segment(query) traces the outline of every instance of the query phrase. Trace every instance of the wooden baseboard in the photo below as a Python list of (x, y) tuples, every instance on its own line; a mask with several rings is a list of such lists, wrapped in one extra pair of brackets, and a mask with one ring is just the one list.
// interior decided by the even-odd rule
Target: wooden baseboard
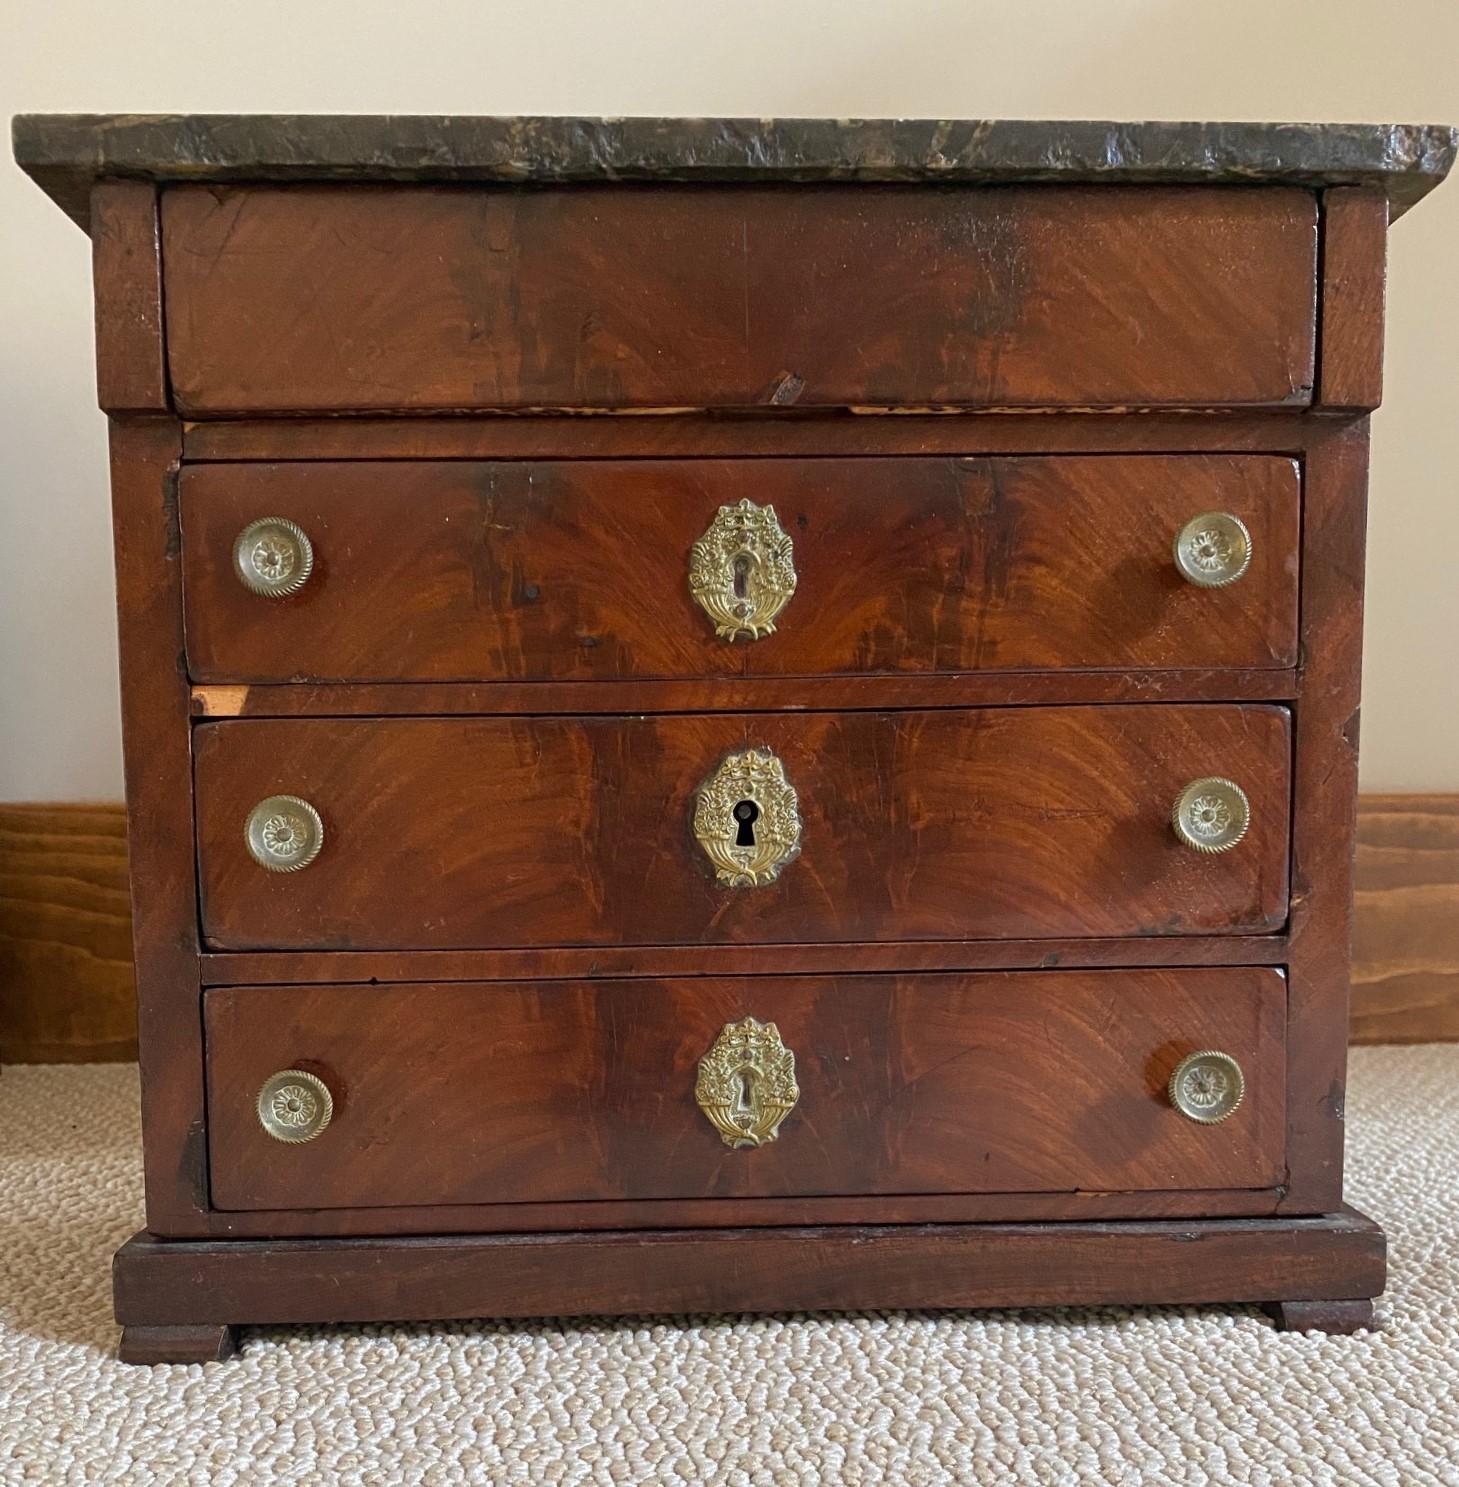
[(119, 804), (0, 804), (0, 1062), (114, 1062), (137, 1056), (125, 817)]
[(1360, 798), (1357, 836), (1352, 1027), (1353, 1042), (1459, 1041), (1459, 795), (1424, 795), (1368, 795)]
[[(122, 1061), (136, 1053), (124, 815), (120, 804), (0, 804), (0, 1062)], [(1459, 795), (1371, 795), (1359, 804), (1352, 1032), (1355, 1043), (1459, 1040)]]

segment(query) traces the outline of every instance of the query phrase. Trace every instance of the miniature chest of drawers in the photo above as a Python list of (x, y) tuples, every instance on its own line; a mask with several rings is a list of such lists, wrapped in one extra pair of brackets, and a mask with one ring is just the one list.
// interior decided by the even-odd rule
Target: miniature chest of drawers
[(1382, 1231), (1342, 1204), (1343, 1093), (1368, 412), (1379, 402), (1385, 231), (1452, 162), (1450, 130), (1403, 127), (131, 117), (20, 118), (17, 157), (94, 238), (100, 395), (110, 420), (145, 1129), (147, 1228), (116, 1257), (124, 1358), (219, 1357), (240, 1325), (561, 1314), (1137, 1303), (1266, 1303), (1286, 1325), (1363, 1326), (1385, 1277)]

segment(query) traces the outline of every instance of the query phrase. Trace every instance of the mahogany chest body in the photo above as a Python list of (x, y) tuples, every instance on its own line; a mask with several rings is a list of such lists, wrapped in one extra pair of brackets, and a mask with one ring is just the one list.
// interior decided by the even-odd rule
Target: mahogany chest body
[(116, 1257), (124, 1358), (219, 1357), (239, 1324), (558, 1314), (1161, 1302), (1264, 1302), (1290, 1325), (1362, 1326), (1384, 1281), (1382, 1232), (1342, 1204), (1343, 1094), (1367, 433), (1379, 397), (1385, 236), (1390, 218), (1443, 176), (1454, 153), (1449, 130), (1289, 126), (60, 118), (17, 120), (17, 155), (94, 237), (101, 402), (110, 420), (146, 1148), (147, 1228)]

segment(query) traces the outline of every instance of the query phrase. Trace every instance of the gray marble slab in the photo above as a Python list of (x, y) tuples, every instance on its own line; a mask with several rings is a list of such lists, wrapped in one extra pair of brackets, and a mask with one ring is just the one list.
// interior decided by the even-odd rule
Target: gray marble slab
[(968, 120), (713, 119), (313, 115), (56, 115), (17, 115), (12, 124), (18, 163), (76, 220), (86, 226), (90, 184), (98, 178), (121, 176), (176, 181), (274, 181), (588, 182), (617, 180), (734, 182), (883, 181), (1118, 183), (1287, 183), (1311, 186), (1370, 183), (1387, 191), (1395, 217), (1437, 184), (1454, 164), (1459, 133), (1450, 126), (1416, 125)]

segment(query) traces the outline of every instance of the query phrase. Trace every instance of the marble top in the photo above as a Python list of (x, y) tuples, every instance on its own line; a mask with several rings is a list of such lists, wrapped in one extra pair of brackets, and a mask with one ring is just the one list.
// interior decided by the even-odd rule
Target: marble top
[(135, 177), (165, 182), (294, 181), (569, 182), (613, 181), (796, 182), (844, 180), (988, 183), (1287, 183), (1311, 187), (1345, 184), (1380, 185), (1395, 217), (1440, 182), (1454, 163), (1459, 130), (1441, 125), (959, 120), (710, 119), (317, 115), (50, 115), (17, 115), (12, 124), (16, 160), (77, 222), (87, 225), (89, 186), (100, 177)]

